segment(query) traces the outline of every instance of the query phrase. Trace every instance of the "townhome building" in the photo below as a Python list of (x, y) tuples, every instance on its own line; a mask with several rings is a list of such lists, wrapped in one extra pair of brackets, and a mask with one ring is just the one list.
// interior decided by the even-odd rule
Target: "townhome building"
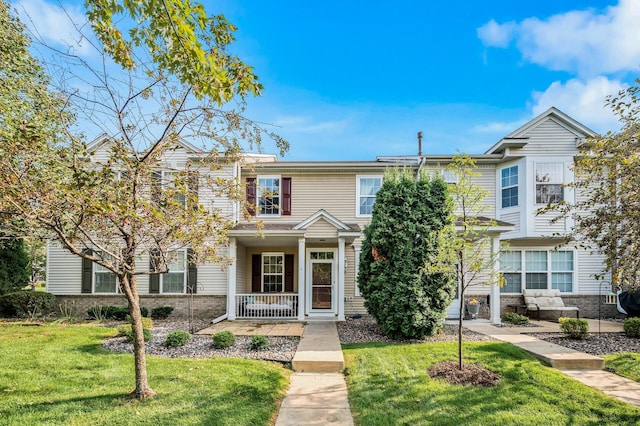
[[(139, 278), (141, 304), (149, 308), (166, 305), (173, 306), (179, 316), (193, 311), (197, 316), (213, 319), (273, 319), (306, 320), (318, 318), (340, 320), (358, 314), (367, 314), (358, 286), (357, 273), (365, 227), (370, 223), (377, 190), (381, 187), (385, 169), (396, 167), (441, 174), (450, 185), (455, 185), (458, 178), (445, 170), (454, 155), (419, 154), (379, 157), (371, 161), (279, 161), (275, 155), (246, 154), (243, 161), (226, 166), (221, 173), (238, 180), (246, 191), (246, 204), (218, 197), (210, 193), (197, 193), (202, 205), (220, 208), (236, 223), (227, 236), (229, 264), (189, 265), (186, 250), (174, 255), (169, 273)], [(566, 185), (574, 179), (572, 165), (580, 144), (596, 133), (558, 110), (551, 108), (500, 140), (485, 153), (470, 155), (477, 163), (475, 182), (488, 190), (486, 216), (496, 224), (489, 230), (494, 240), (493, 250), (500, 250), (501, 243), (507, 243), (509, 248), (501, 253), (499, 267), (507, 283), (501, 287), (487, 276), (468, 290), (464, 298), (477, 298), (483, 303), (482, 315), (498, 323), (501, 313), (523, 303), (522, 289), (558, 289), (567, 305), (579, 306), (582, 317), (615, 316), (615, 306), (604, 303), (610, 287), (594, 277), (603, 270), (603, 256), (571, 245), (563, 245), (560, 236), (573, 226), (569, 219), (553, 220), (556, 213), (538, 213), (544, 206), (562, 201), (571, 202), (584, 196)], [(84, 309), (92, 305), (125, 305), (113, 277), (99, 267), (69, 254), (54, 243), (48, 243), (47, 290), (62, 300), (72, 300)], [(182, 144), (168, 154), (159, 173), (169, 175), (178, 171), (199, 153), (187, 144)], [(101, 138), (89, 147), (97, 152), (106, 148), (108, 138)], [(460, 300), (458, 296), (447, 312), (450, 318), (457, 316)], [(149, 263), (148, 259), (140, 259), (141, 267)], [(249, 215), (242, 214), (246, 205)]]

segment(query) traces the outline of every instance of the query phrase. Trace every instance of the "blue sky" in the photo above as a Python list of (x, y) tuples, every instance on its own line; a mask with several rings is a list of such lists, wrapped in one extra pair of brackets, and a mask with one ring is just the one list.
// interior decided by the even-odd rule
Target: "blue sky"
[[(234, 51), (255, 69), (266, 89), (262, 97), (250, 100), (247, 115), (255, 120), (275, 125), (273, 129), (292, 143), (284, 160), (372, 160), (378, 155), (417, 154), (416, 132), (424, 131), (423, 150), (427, 155), (460, 152), (481, 153), (518, 126), (554, 105), (599, 133), (617, 129), (617, 121), (604, 106), (604, 98), (633, 82), (640, 72), (640, 0), (586, 1), (572, 0), (531, 2), (487, 0), (462, 2), (349, 0), (297, 1), (222, 0), (204, 2), (209, 13), (224, 13), (238, 28)], [(45, 0), (22, 0), (20, 4), (35, 11), (46, 22)], [(61, 31), (52, 23), (52, 32)], [(79, 6), (62, 2), (70, 8)], [(266, 151), (276, 152), (267, 145)]]

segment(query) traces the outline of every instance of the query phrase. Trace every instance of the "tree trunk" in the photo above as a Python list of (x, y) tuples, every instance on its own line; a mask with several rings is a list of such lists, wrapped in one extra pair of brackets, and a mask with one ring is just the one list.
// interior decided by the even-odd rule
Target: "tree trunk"
[(462, 334), (463, 319), (464, 311), (464, 294), (461, 288), (460, 295), (460, 306), (459, 310), (458, 333), (458, 366), (461, 371), (463, 369), (462, 354), (462, 341), (463, 343)]
[(139, 296), (137, 292), (136, 279), (135, 275), (126, 274), (122, 280), (122, 287), (127, 298), (131, 317), (131, 322), (133, 339), (135, 370), (135, 378), (136, 386), (131, 395), (138, 399), (144, 399), (152, 397), (156, 394), (149, 386), (147, 374), (145, 346), (142, 321), (142, 316), (140, 311)]

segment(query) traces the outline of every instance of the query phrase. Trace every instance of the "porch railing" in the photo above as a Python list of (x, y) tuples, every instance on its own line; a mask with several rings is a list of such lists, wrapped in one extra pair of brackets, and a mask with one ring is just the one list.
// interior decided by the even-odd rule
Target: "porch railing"
[(286, 319), (297, 318), (298, 302), (298, 294), (288, 293), (269, 294), (263, 293), (255, 293), (251, 294), (235, 294), (235, 305), (237, 318), (253, 318)]

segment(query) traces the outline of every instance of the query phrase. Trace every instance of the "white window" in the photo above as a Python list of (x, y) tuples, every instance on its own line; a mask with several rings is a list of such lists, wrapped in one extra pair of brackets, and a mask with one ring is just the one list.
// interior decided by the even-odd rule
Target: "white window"
[(363, 217), (371, 216), (376, 197), (376, 195), (382, 184), (382, 176), (376, 176), (370, 175), (368, 176), (357, 176), (357, 189), (356, 187), (357, 195), (356, 216)]
[(283, 292), (284, 290), (284, 253), (262, 253), (262, 291), (266, 293)]
[[(173, 190), (176, 188), (176, 180), (182, 184), (184, 177), (180, 175), (180, 172), (174, 171), (163, 171), (163, 185), (167, 188)], [(185, 195), (186, 191), (186, 181), (184, 184), (184, 191), (176, 190), (176, 193), (173, 197), (177, 202), (186, 207), (186, 199)]]
[(535, 170), (535, 179), (536, 185), (535, 189), (536, 193), (536, 204), (553, 204), (561, 202), (564, 198), (563, 189), (563, 163), (537, 163)]
[(256, 191), (258, 216), (280, 216), (280, 200), (281, 194), (280, 183), (281, 181), (280, 176), (258, 176), (257, 181), (257, 186)]
[(564, 293), (569, 293), (573, 291), (574, 263), (574, 252), (569, 250), (559, 251), (517, 251), (503, 252), (500, 257), (501, 271), (506, 282), (501, 289), (501, 293), (521, 293), (523, 286), (527, 289), (557, 289)]
[(93, 265), (94, 293), (117, 293), (117, 279), (115, 274), (111, 271), (101, 265), (94, 262)]
[(510, 167), (501, 170), (501, 190), (502, 208), (512, 207), (518, 205), (518, 165)]
[(186, 253), (183, 249), (169, 252), (167, 262), (168, 272), (160, 276), (160, 280), (162, 293), (166, 293), (181, 294), (185, 293), (186, 273), (187, 273), (186, 266)]
[(441, 174), (443, 179), (445, 183), (452, 184), (457, 184), (459, 180), (459, 176), (454, 172), (450, 170), (444, 170), (443, 169)]

